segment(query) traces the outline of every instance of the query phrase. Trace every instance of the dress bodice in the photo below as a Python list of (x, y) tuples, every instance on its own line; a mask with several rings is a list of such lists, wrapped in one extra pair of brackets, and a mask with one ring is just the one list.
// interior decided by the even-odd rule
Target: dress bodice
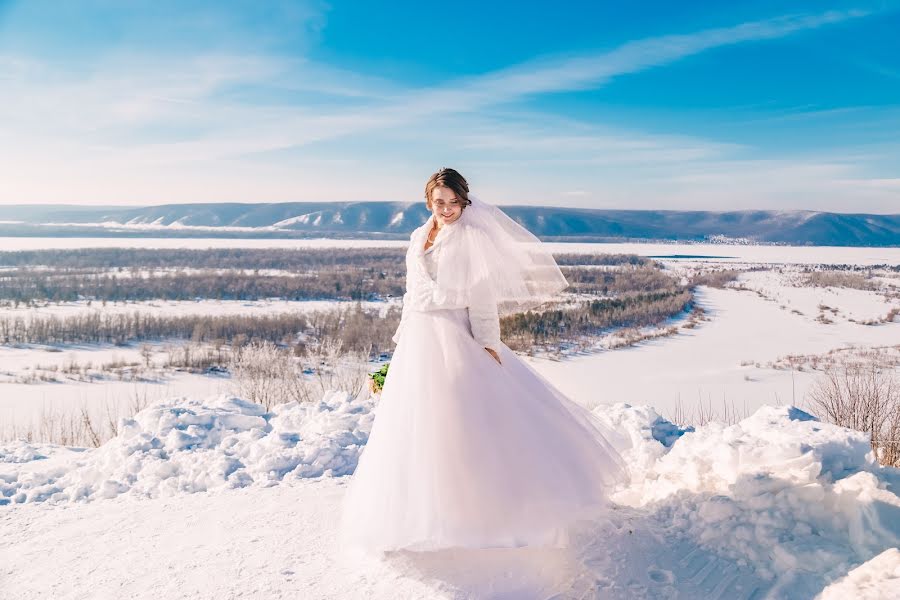
[[(473, 303), (466, 307), (473, 337), (484, 347), (498, 350), (500, 343), (500, 333), (498, 307), (495, 301), (486, 300)], [(447, 224), (436, 236), (433, 243), (428, 249), (424, 249), (424, 240), (417, 240), (413, 239), (411, 243), (419, 245), (410, 248), (409, 251), (420, 255), (421, 263), (425, 268), (428, 277), (434, 282), (437, 278), (437, 273), (443, 247), (443, 242), (456, 224)], [(394, 337), (395, 343), (399, 341), (399, 334), (410, 308), (406, 299), (415, 281), (407, 272), (407, 296), (405, 296), (401, 324)], [(431, 310), (441, 309), (439, 304), (427, 308)]]
[(423, 252), (423, 259), (428, 273), (432, 280), (436, 280), (438, 254), (440, 253), (440, 244), (429, 246), (429, 248)]

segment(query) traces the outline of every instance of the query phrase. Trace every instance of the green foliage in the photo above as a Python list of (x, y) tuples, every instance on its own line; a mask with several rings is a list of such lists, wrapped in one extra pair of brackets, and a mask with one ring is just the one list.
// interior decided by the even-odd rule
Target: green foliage
[(379, 392), (382, 390), (388, 371), (390, 363), (386, 363), (378, 370), (374, 372), (369, 374), (369, 375), (373, 382), (373, 392)]

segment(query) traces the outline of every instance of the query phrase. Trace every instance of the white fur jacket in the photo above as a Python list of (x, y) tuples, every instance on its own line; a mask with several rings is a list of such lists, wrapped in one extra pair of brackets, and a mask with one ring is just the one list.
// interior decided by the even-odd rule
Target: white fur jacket
[[(406, 258), (407, 271), (406, 290), (403, 300), (401, 322), (393, 338), (394, 343), (399, 342), (409, 311), (426, 311), (462, 307), (437, 285), (436, 275), (442, 260), (449, 261), (447, 249), (448, 243), (452, 244), (454, 237), (461, 238), (458, 231), (469, 226), (462, 216), (457, 221), (443, 226), (440, 230), (433, 245), (426, 251), (424, 245), (433, 222), (433, 215), (423, 225), (412, 232)], [(473, 337), (483, 347), (498, 351), (500, 343), (500, 333), (498, 307), (488, 286), (484, 285), (465, 294), (464, 307), (467, 311)]]

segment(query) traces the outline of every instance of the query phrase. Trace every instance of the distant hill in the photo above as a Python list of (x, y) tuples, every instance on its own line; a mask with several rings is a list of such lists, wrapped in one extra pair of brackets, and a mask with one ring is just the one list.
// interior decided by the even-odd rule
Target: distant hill
[[(381, 202), (300, 202), (294, 203), (267, 203), (173, 204), (143, 207), (40, 205), (0, 206), (0, 236), (77, 235), (95, 236), (314, 237), (404, 239), (429, 216), (423, 203)], [(900, 246), (900, 215), (849, 214), (808, 211), (687, 211), (609, 210), (532, 206), (502, 206), (503, 211), (543, 239), (564, 241), (709, 241), (727, 243), (777, 243), (797, 245), (868, 246)]]

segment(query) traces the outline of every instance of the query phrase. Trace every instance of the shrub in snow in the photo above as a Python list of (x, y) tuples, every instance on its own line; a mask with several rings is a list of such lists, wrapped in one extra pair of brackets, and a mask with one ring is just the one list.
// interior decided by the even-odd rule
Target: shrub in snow
[(270, 342), (254, 342), (241, 347), (234, 353), (229, 367), (233, 375), (233, 390), (237, 396), (265, 406), (267, 410), (276, 405), (289, 402), (314, 402), (329, 390), (345, 390), (355, 397), (366, 387), (369, 351), (346, 351), (340, 339), (329, 339), (322, 342), (305, 345), (298, 357)]
[(809, 391), (808, 397), (813, 410), (829, 422), (869, 434), (872, 446), (881, 463), (890, 466), (900, 466), (900, 381), (895, 377), (893, 364), (881, 364), (877, 357), (864, 362), (849, 361), (828, 365)]
[(276, 405), (293, 401), (301, 401), (308, 400), (302, 374), (298, 370), (292, 357), (286, 352), (281, 350), (271, 342), (254, 342), (238, 349), (233, 355), (230, 367), (233, 377), (232, 384), (237, 395), (254, 403), (263, 405), (267, 410)]

